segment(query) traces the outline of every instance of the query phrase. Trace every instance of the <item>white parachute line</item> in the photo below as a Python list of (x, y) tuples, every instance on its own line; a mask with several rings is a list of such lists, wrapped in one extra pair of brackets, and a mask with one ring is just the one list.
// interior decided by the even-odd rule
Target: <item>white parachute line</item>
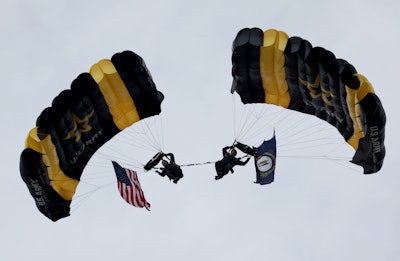
[[(264, 139), (269, 137), (273, 129), (277, 140), (277, 157), (285, 157), (309, 159), (329, 160), (345, 166), (356, 166), (350, 162), (351, 156), (338, 149), (344, 146), (349, 146), (334, 126), (313, 115), (305, 114), (272, 105), (260, 104), (260, 106), (244, 105), (240, 103), (241, 107), (238, 107), (233, 96), (233, 120), (235, 139), (249, 145), (259, 145), (256, 143), (247, 143), (245, 141), (256, 140), (259, 135)], [(257, 125), (257, 120), (263, 123)]]
[[(233, 94), (232, 99), (232, 108), (233, 114), (232, 112), (233, 122), (234, 136), (235, 140), (239, 140), (240, 138), (240, 137), (244, 131), (245, 126), (247, 126), (247, 124), (245, 124), (249, 119), (245, 117), (243, 110), (242, 112), (241, 112), (239, 121), (235, 120), (237, 119), (237, 110), (235, 101), (235, 97)], [(240, 128), (240, 129), (238, 128), (239, 126)]]
[(133, 169), (138, 172), (142, 172), (144, 169), (144, 162), (137, 160), (136, 161), (135, 155), (128, 155), (125, 153), (116, 153), (111, 156), (110, 157), (110, 153), (99, 153), (95, 155), (109, 162), (114, 161), (126, 165), (128, 165)]
[(151, 140), (148, 140), (146, 136), (141, 132), (137, 130), (130, 129), (126, 132), (124, 136), (125, 136), (121, 142), (123, 142), (125, 145), (142, 149), (150, 148), (154, 148), (155, 146)]
[(296, 156), (290, 155), (283, 155), (279, 154), (278, 153), (277, 158), (290, 158), (306, 160), (326, 160), (328, 161), (347, 168), (352, 171), (358, 173), (360, 172), (360, 167), (350, 162), (348, 158), (344, 157), (335, 157), (310, 155), (303, 156), (295, 155)]
[[(106, 144), (96, 152), (95, 156), (96, 156), (108, 161), (114, 160), (134, 168), (137, 171), (144, 171), (144, 164), (156, 153), (162, 151), (163, 141), (162, 119), (159, 115), (151, 117), (142, 120), (125, 129), (112, 138), (109, 143)], [(146, 158), (148, 154), (148, 158)]]
[[(268, 116), (268, 123), (264, 125), (259, 126), (258, 129), (254, 129), (254, 130), (251, 134), (255, 136), (261, 136), (264, 138), (266, 137), (266, 133), (271, 132), (271, 129), (276, 129), (276, 126), (278, 126), (277, 121), (281, 119), (278, 119), (278, 115), (270, 114), (270, 111), (264, 111), (264, 113), (256, 120), (259, 120), (263, 118), (267, 118), (267, 114), (269, 114), (272, 116)], [(287, 118), (287, 116), (284, 117)]]
[[(279, 135), (280, 145), (281, 147), (288, 146), (292, 146), (298, 144), (309, 142), (324, 141), (326, 145), (326, 143), (337, 143), (333, 141), (339, 141), (337, 137), (337, 130), (332, 126), (327, 127), (328, 123), (324, 122), (319, 119), (313, 119), (315, 122), (310, 126), (310, 115), (303, 115), (303, 117), (298, 118), (296, 117), (295, 121), (287, 121), (291, 123), (283, 128), (276, 127), (279, 128)], [(339, 143), (344, 143), (341, 138)]]
[[(161, 115), (160, 115), (148, 118), (148, 120), (144, 119), (144, 124), (146, 127), (145, 131), (151, 135), (147, 135), (145, 136), (149, 137), (149, 141), (152, 141), (152, 145), (155, 150), (160, 151), (162, 150), (163, 140), (162, 118)], [(157, 125), (158, 121), (160, 124), (160, 126)], [(149, 126), (151, 122), (153, 126)]]
[(161, 115), (157, 115), (144, 119), (130, 127), (125, 133), (126, 136), (129, 136), (129, 139), (127, 140), (127, 144), (144, 149), (148, 149), (154, 151), (161, 151), (163, 146), (163, 137), (162, 120)]
[(279, 138), (281, 141), (280, 145), (281, 147), (290, 146), (308, 143), (310, 142), (323, 141), (331, 141), (336, 139), (332, 139), (329, 135), (329, 131), (322, 129), (314, 128), (310, 133), (309, 128), (306, 128), (302, 129), (297, 126), (293, 126), (292, 131), (294, 130), (298, 131), (296, 133), (283, 139)]
[(282, 154), (277, 154), (277, 157), (280, 158), (290, 158), (303, 159), (307, 159), (311, 160), (316, 159), (322, 159), (336, 161), (340, 162), (345, 160), (345, 161), (349, 162), (347, 157), (331, 157), (323, 155), (292, 155), (286, 154), (288, 155)]
[[(266, 135), (273, 127), (273, 122), (271, 119), (268, 123), (261, 126), (259, 124), (260, 119), (264, 118), (270, 111), (270, 106), (260, 106), (258, 107), (252, 104), (246, 105), (240, 104), (240, 121), (235, 120), (238, 118), (237, 105), (233, 96), (233, 120), (234, 134), (235, 140), (242, 141), (248, 139), (251, 137), (258, 136), (256, 137), (263, 136), (264, 139)], [(273, 116), (274, 119), (277, 116)]]
[[(331, 155), (341, 147), (347, 146), (347, 147), (351, 146), (346, 142), (343, 140), (345, 139), (341, 139), (340, 143), (338, 140), (336, 144), (338, 145), (337, 146), (333, 148), (326, 153), (326, 155)], [(343, 154), (340, 152), (339, 152), (339, 153)], [(342, 158), (344, 158), (343, 156)], [(347, 158), (349, 158), (348, 156)]]
[[(118, 147), (121, 145), (115, 140), (111, 146), (107, 146), (107, 145), (103, 148), (99, 149), (96, 153), (95, 156), (104, 160), (107, 162), (113, 161), (117, 161), (119, 162), (127, 157), (132, 161), (135, 161), (134, 157), (129, 157), (129, 155), (126, 155), (118, 150)], [(99, 166), (98, 162), (94, 163), (94, 162), (90, 164), (94, 166)], [(123, 145), (122, 143), (121, 146)]]
[[(89, 198), (96, 192), (101, 189), (108, 186), (115, 185), (116, 181), (115, 174), (112, 168), (110, 161), (98, 161), (97, 157), (93, 157), (87, 164), (85, 169), (82, 174), (71, 203), (71, 212), (75, 211), (78, 208)], [(92, 162), (97, 161), (99, 162)]]
[(81, 193), (78, 195), (75, 194), (70, 207), (70, 212), (71, 214), (78, 210), (85, 202), (99, 190), (106, 187), (114, 185), (116, 185), (116, 182), (114, 181), (106, 184), (100, 185), (96, 187), (93, 189), (89, 190), (84, 193)]
[[(335, 155), (335, 151), (347, 144), (343, 138), (332, 125), (331, 127), (327, 122), (320, 121), (320, 119), (315, 119), (315, 121), (312, 125), (304, 126), (303, 121), (298, 124), (291, 126), (292, 130), (296, 130), (297, 134), (288, 136), (287, 139), (283, 139), (277, 135), (278, 157), (287, 157), (309, 159), (324, 159), (332, 161), (341, 162), (342, 165), (349, 164), (349, 156), (342, 156)], [(311, 117), (308, 115), (304, 115), (304, 123), (306, 117)], [(318, 153), (318, 155), (314, 154)], [(285, 142), (278, 142), (283, 141)]]
[(157, 132), (159, 139), (158, 137), (159, 143), (159, 148), (157, 148), (161, 151), (164, 151), (165, 146), (164, 139), (164, 123), (162, 115), (161, 114), (157, 117), (159, 118), (159, 123), (160, 125), (158, 129), (159, 131)]
[(287, 143), (291, 143), (295, 140), (309, 136), (309, 133), (307, 131), (309, 128), (309, 126), (304, 126), (305, 123), (307, 118), (305, 117), (308, 115), (294, 115), (289, 112), (282, 111), (281, 114), (282, 113), (286, 114), (285, 118), (286, 120), (285, 121), (281, 121), (277, 127), (278, 129), (279, 127), (279, 134), (281, 137), (282, 142)]

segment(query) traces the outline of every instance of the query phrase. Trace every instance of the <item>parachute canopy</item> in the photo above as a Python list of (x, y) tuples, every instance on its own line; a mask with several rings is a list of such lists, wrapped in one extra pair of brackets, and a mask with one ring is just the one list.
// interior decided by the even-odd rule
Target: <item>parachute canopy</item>
[(347, 142), (354, 148), (355, 152), (352, 162), (363, 167), (365, 174), (376, 173), (381, 169), (385, 155), (385, 148), (384, 144), (386, 117), (380, 100), (366, 77), (358, 73), (352, 65), (343, 59), (337, 59), (333, 53), (321, 47), (313, 47), (308, 41), (298, 37), (290, 37), (284, 32), (271, 29), (264, 32), (258, 28), (245, 28), (240, 30), (233, 42), (232, 67), (233, 82), (231, 92), (237, 92), (244, 104), (255, 103), (262, 103), (271, 104), (315, 116), (327, 122), (336, 128)]
[(44, 109), (37, 119), (35, 128), (30, 131), (26, 140), (25, 148), (20, 156), (20, 169), (21, 175), (37, 205), (39, 211), (50, 219), (54, 221), (69, 215), (71, 202), (83, 171), (90, 158), (105, 143), (122, 130), (143, 119), (151, 116), (158, 115), (161, 111), (161, 103), (164, 98), (163, 94), (157, 90), (152, 78), (142, 58), (130, 51), (113, 54), (111, 60), (104, 59), (93, 65), (88, 73), (82, 73), (71, 83), (71, 88), (63, 91), (53, 100), (51, 107)]

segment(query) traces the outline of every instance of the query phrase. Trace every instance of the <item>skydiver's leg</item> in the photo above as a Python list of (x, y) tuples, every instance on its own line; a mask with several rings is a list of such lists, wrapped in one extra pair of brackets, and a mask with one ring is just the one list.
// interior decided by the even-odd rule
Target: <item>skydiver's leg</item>
[(220, 161), (217, 161), (215, 164), (215, 168), (217, 175), (216, 177), (215, 175), (215, 179), (217, 180), (222, 178), (223, 177), (222, 172), (222, 167), (223, 167)]
[(226, 170), (226, 166), (224, 166), (221, 164), (216, 164), (217, 177), (216, 175), (215, 179), (218, 180), (222, 178), (227, 174), (228, 174), (229, 170)]
[(227, 174), (229, 172), (234, 173), (233, 166), (232, 164), (226, 164), (223, 169), (222, 171), (226, 173)]

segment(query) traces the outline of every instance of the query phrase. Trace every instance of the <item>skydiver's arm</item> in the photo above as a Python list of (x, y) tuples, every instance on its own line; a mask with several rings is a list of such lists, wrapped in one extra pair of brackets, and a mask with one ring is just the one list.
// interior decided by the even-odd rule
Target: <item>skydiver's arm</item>
[(225, 156), (226, 155), (228, 150), (228, 149), (231, 147), (227, 146), (223, 148), (222, 151), (222, 155)]
[(245, 161), (241, 161), (239, 158), (236, 162), (236, 165), (240, 165), (243, 166), (247, 164), (250, 159), (250, 157), (248, 157)]
[(163, 171), (158, 171), (157, 169), (156, 174), (157, 172), (160, 176), (164, 177), (166, 174), (165, 168), (163, 169), (161, 170)]
[(163, 154), (170, 160), (171, 163), (171, 161), (174, 162), (175, 162), (174, 156), (173, 153), (165, 153), (167, 154)]

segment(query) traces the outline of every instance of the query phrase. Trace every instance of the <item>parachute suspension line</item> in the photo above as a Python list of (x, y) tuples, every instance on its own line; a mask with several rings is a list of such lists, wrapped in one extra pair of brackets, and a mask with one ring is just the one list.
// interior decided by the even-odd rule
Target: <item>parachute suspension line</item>
[[(162, 151), (163, 149), (163, 141), (164, 143), (163, 136), (163, 124), (162, 117), (163, 116), (159, 115), (158, 116), (150, 117), (149, 120), (144, 122), (147, 128), (146, 130), (150, 135), (152, 142), (152, 147), (158, 151)], [(151, 120), (152, 122), (155, 127), (156, 128), (152, 128), (148, 125)], [(160, 121), (158, 122), (160, 126), (155, 126), (157, 125), (157, 121)]]
[(130, 127), (127, 133), (130, 136), (128, 140), (126, 141), (128, 144), (138, 148), (145, 149), (153, 151), (161, 151), (162, 149), (163, 138), (162, 135), (162, 120), (161, 115), (154, 116), (144, 119)]
[(307, 155), (303, 156), (295, 155), (296, 156), (279, 155), (280, 158), (291, 158), (307, 160), (326, 160), (332, 162), (336, 164), (347, 168), (352, 171), (356, 173), (358, 173), (360, 172), (359, 168), (360, 167), (353, 164), (344, 157), (340, 157), (322, 156), (313, 156)]
[(301, 144), (306, 144), (310, 142), (310, 140), (315, 141), (324, 139), (325, 141), (327, 137), (320, 137), (316, 134), (324, 132), (322, 123), (316, 122), (311, 125), (304, 126), (306, 121), (306, 117), (304, 116), (291, 123), (288, 127), (283, 128), (283, 131), (279, 134), (283, 136), (286, 135), (282, 140), (281, 146), (289, 146)]
[(294, 119), (286, 121), (286, 123), (291, 123), (282, 127), (282, 131), (279, 132), (278, 138), (278, 148), (280, 157), (286, 157), (301, 158), (305, 157), (309, 159), (325, 159), (334, 162), (341, 161), (342, 164), (349, 161), (349, 157), (344, 156), (343, 153), (336, 153), (341, 147), (346, 146), (346, 143), (341, 135), (337, 132), (336, 128), (312, 115), (302, 115), (302, 117), (298, 117), (300, 114), (288, 111), (287, 113), (292, 113)]
[(248, 132), (255, 123), (256, 122), (250, 123), (251, 119), (250, 117), (246, 117), (246, 111), (244, 105), (242, 110), (241, 111), (239, 121), (237, 121), (236, 115), (238, 115), (237, 110), (237, 105), (235, 99), (235, 95), (233, 95), (232, 98), (232, 108), (233, 114), (232, 112), (233, 119), (234, 139), (237, 140), (241, 140), (244, 135)]
[[(279, 134), (281, 141), (282, 139), (281, 145), (292, 144), (296, 142), (305, 138), (315, 138), (315, 134), (314, 136), (313, 133), (310, 133), (310, 129), (312, 129), (314, 133), (320, 131), (314, 128), (323, 125), (319, 122), (314, 122), (312, 127), (307, 120), (307, 115), (303, 115), (296, 113), (292, 111), (281, 111), (280, 114), (284, 114), (286, 116), (280, 120), (276, 127), (280, 129)], [(307, 122), (308, 125), (304, 126)]]
[(123, 164), (127, 167), (133, 167), (136, 171), (145, 172), (144, 165), (154, 154), (163, 150), (163, 123), (161, 115), (156, 115), (144, 119), (136, 123), (122, 131), (113, 138), (113, 146), (107, 146), (107, 152), (100, 154), (104, 159), (115, 160)]
[[(115, 186), (116, 182), (114, 181), (113, 181), (106, 184), (92, 188), (91, 190), (88, 190), (84, 193), (76, 193), (73, 198), (70, 209), (71, 214), (72, 213), (76, 211), (78, 209), (93, 195), (102, 188), (111, 186)], [(79, 186), (82, 187), (81, 183)]]
[[(234, 137), (236, 141), (242, 141), (255, 136), (259, 138), (261, 134), (264, 140), (266, 133), (273, 127), (269, 121), (267, 124), (260, 125), (260, 119), (265, 118), (267, 114), (269, 114), (269, 106), (260, 106), (260, 104), (252, 104), (244, 105), (240, 103), (240, 108), (235, 100), (235, 95), (233, 95), (232, 108), (233, 113)], [(239, 115), (238, 109), (241, 111)], [(240, 119), (238, 116), (240, 115)]]
[(232, 120), (233, 124), (234, 136), (235, 140), (236, 140), (238, 136), (237, 132), (237, 128), (236, 128), (238, 125), (236, 119), (236, 117), (234, 117), (238, 114), (236, 114), (235, 99), (235, 95), (232, 95)]
[(302, 158), (303, 156), (308, 158), (323, 159), (334, 161), (344, 161), (348, 162), (349, 158), (339, 153), (339, 148), (347, 144), (337, 130), (327, 122), (320, 119), (316, 116), (307, 114), (303, 114), (295, 111), (268, 104), (237, 104), (233, 94), (233, 116), (235, 136), (235, 140), (254, 146), (261, 144), (263, 140), (268, 139), (274, 129), (277, 140), (278, 157), (295, 157)]
[[(259, 125), (257, 129), (252, 129), (252, 136), (259, 137), (261, 136), (263, 139), (267, 138), (266, 133), (272, 129), (276, 130), (275, 129), (277, 125), (277, 122), (281, 120), (285, 120), (286, 117), (282, 119), (278, 119), (278, 115), (276, 114), (271, 114), (269, 109), (265, 108), (264, 110), (266, 110), (261, 115), (256, 118), (257, 122), (258, 126)], [(261, 123), (257, 121), (261, 121), (261, 120), (266, 118), (267, 122), (264, 126), (264, 124), (259, 124)]]
[[(104, 157), (97, 157), (97, 153), (96, 156), (92, 157), (86, 166), (82, 176), (81, 176), (79, 184), (73, 198), (71, 205), (71, 213), (75, 211), (81, 207), (90, 197), (103, 188), (112, 186), (116, 186), (115, 175), (111, 168), (112, 168), (109, 160), (105, 161), (101, 159)], [(102, 156), (106, 154), (103, 152)]]
[[(128, 143), (124, 142), (128, 138), (119, 139), (122, 137), (115, 137), (113, 141), (112, 140), (112, 145), (106, 144), (96, 152), (95, 156), (89, 161), (88, 166), (92, 166), (108, 168), (110, 161), (116, 161), (120, 163), (123, 162), (129, 162), (133, 166), (141, 168), (143, 167), (143, 164), (136, 160), (135, 159), (134, 155), (130, 155), (126, 153), (121, 153), (122, 149)], [(95, 158), (100, 158), (104, 160), (102, 161), (93, 162)]]
[[(334, 156), (333, 152), (345, 144), (341, 136), (338, 137), (337, 130), (324, 121), (322, 121), (315, 116), (302, 114), (272, 105), (262, 104), (243, 105), (242, 123), (246, 126), (241, 126), (241, 133), (236, 133), (236, 139), (241, 140), (246, 143), (252, 139), (259, 137), (263, 139), (267, 139), (273, 128), (277, 136), (279, 156), (292, 155), (296, 155), (301, 156), (310, 154), (319, 156), (315, 157), (321, 159), (324, 158), (334, 160), (344, 159), (349, 160), (345, 157)], [(252, 142), (247, 144), (256, 145), (260, 144), (263, 140), (259, 140), (258, 143)], [(312, 156), (307, 157), (312, 158)]]
[(161, 114), (158, 116), (157, 116), (159, 119), (159, 126), (157, 134), (158, 134), (158, 148), (160, 151), (164, 151), (165, 146), (164, 141), (164, 126), (163, 115)]
[[(163, 146), (162, 125), (162, 119), (161, 115), (156, 115), (142, 120), (134, 124), (116, 135), (111, 142), (113, 144), (106, 144), (96, 152), (87, 165), (84, 173), (81, 178), (80, 182), (71, 205), (71, 212), (75, 211), (79, 208), (94, 194), (99, 190), (105, 187), (112, 186), (116, 184), (114, 172), (109, 162), (114, 160), (127, 167), (133, 169), (139, 173), (145, 173), (143, 160), (138, 160), (137, 156), (138, 152), (143, 150), (150, 151), (152, 155), (156, 151), (161, 151)], [(125, 152), (127, 146), (129, 152)]]

